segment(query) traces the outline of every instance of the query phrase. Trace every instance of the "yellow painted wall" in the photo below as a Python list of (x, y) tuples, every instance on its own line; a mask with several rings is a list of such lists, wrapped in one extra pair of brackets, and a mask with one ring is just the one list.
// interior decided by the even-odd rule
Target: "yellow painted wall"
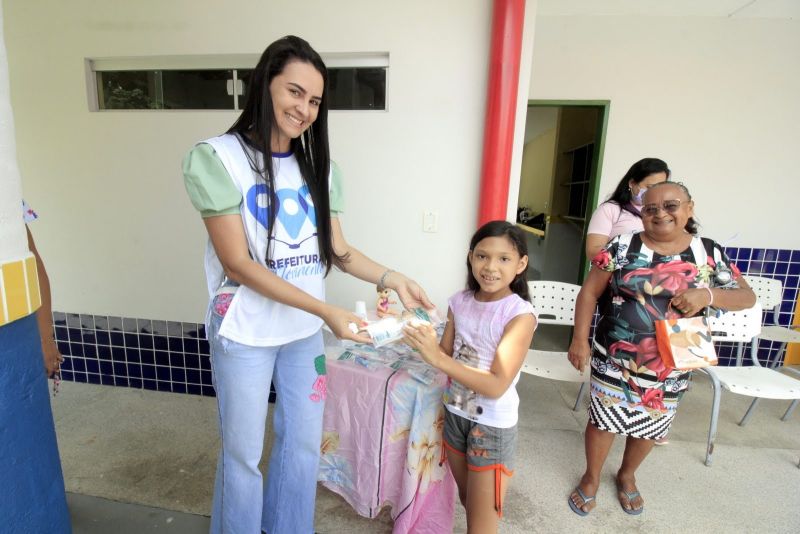
[(550, 201), (553, 178), (553, 170), (556, 135), (556, 129), (552, 128), (538, 136), (525, 145), (523, 151), (522, 168), (519, 197), (519, 205), (529, 207), (534, 213), (550, 213)]
[(33, 313), (41, 306), (41, 301), (35, 257), (29, 252), (26, 257), (10, 261), (0, 262), (0, 326), (4, 325)]
[[(800, 364), (800, 344), (790, 344), (787, 348), (787, 352), (784, 363), (789, 364), (796, 365)], [(794, 313), (793, 325), (800, 327), (800, 298), (798, 298)]]

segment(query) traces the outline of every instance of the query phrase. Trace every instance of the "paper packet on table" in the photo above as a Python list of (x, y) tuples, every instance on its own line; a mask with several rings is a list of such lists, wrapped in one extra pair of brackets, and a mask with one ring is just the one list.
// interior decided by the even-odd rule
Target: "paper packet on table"
[(399, 317), (395, 316), (387, 317), (375, 322), (369, 324), (366, 328), (367, 333), (370, 336), (375, 347), (381, 347), (399, 340), (403, 337), (403, 328), (408, 324), (430, 324), (436, 327), (442, 322), (435, 310), (426, 310), (423, 308), (414, 308), (416, 309), (404, 311)]
[(405, 370), (410, 376), (420, 382), (429, 385), (435, 380), (438, 372), (432, 367), (423, 361), (416, 358), (407, 356), (397, 360), (390, 367), (400, 370), (401, 369)]
[(340, 360), (351, 360), (360, 365), (370, 370), (381, 368), (392, 363), (395, 359), (394, 355), (384, 353), (369, 345), (359, 343), (348, 348), (337, 358)]

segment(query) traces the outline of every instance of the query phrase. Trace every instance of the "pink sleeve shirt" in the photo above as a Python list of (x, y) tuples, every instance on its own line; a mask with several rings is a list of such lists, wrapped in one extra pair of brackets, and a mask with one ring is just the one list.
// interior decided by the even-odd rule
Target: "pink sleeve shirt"
[(634, 215), (626, 210), (622, 210), (618, 204), (611, 202), (603, 202), (596, 210), (592, 216), (588, 227), (587, 234), (594, 234), (608, 236), (608, 240), (619, 235), (629, 233), (642, 231), (643, 229), (641, 218)]

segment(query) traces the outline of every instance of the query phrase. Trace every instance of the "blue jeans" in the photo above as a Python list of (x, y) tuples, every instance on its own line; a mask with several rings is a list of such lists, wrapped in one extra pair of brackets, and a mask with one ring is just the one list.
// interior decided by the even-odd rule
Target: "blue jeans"
[[(281, 346), (271, 347), (253, 347), (240, 344), (218, 335), (221, 318), (212, 312), (209, 331), (212, 367), (218, 403), (220, 432), (222, 443), (216, 472), (210, 532), (214, 534), (257, 534), (262, 530), (268, 534), (312, 533), (313, 529), (325, 390), (325, 359), (321, 333)], [(263, 484), (258, 465), (262, 455), (271, 381), (275, 385), (277, 396), (274, 418), (274, 438), (267, 479)]]

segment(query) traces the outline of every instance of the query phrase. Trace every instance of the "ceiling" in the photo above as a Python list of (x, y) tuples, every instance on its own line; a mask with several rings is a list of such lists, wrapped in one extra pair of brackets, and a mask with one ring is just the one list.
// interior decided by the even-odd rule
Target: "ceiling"
[(681, 16), (740, 18), (757, 18), (800, 19), (800, 0), (537, 0), (537, 16)]

